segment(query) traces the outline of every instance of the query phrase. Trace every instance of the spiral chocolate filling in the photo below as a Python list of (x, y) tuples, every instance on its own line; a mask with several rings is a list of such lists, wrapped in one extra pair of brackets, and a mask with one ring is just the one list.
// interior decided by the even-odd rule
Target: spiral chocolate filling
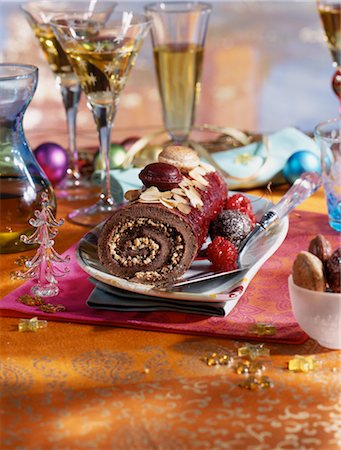
[(172, 270), (180, 261), (183, 256), (184, 250), (183, 240), (180, 234), (173, 228), (160, 222), (157, 222), (147, 218), (140, 218), (123, 223), (119, 223), (112, 233), (112, 241), (108, 243), (111, 255), (114, 261), (119, 265), (124, 268), (128, 277), (135, 276), (139, 279), (145, 278), (149, 281), (156, 281), (160, 279)]
[[(117, 213), (104, 225), (99, 241), (99, 255), (101, 263), (109, 269), (114, 275), (142, 283), (150, 283), (160, 286), (169, 284), (188, 268), (197, 251), (197, 240), (191, 227), (183, 218), (161, 205), (150, 205), (132, 204)], [(140, 217), (132, 217), (138, 213)]]

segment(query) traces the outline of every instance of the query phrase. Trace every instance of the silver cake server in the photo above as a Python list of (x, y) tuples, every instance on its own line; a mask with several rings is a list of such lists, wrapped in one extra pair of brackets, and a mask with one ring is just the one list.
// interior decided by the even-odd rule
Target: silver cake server
[(275, 226), (297, 206), (310, 196), (321, 186), (322, 182), (320, 174), (313, 172), (305, 172), (298, 178), (277, 204), (270, 207), (264, 214), (251, 232), (242, 242), (239, 248), (237, 261), (238, 269), (226, 272), (203, 272), (184, 279), (179, 279), (171, 288), (189, 285), (196, 283), (230, 275), (243, 271), (247, 271), (251, 266), (242, 264), (243, 255), (245, 255), (250, 247), (254, 244), (256, 240), (261, 238), (265, 232)]

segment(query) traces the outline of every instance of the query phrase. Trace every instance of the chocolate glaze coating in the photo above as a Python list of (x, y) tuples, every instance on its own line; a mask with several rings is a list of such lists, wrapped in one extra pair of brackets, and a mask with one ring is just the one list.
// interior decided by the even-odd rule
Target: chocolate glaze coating
[(249, 234), (252, 229), (252, 224), (249, 217), (239, 211), (235, 210), (223, 210), (218, 216), (216, 220), (211, 223), (210, 231), (210, 235), (212, 239), (217, 236), (221, 236), (225, 238), (234, 244), (238, 248), (242, 240)]
[(336, 250), (333, 253), (326, 263), (325, 266), (326, 275), (329, 286), (333, 292), (337, 293), (341, 293), (341, 282), (340, 278), (341, 272), (341, 247)]
[(161, 191), (165, 191), (170, 190), (178, 186), (181, 181), (182, 181), (183, 177), (179, 169), (173, 165), (165, 163), (160, 162), (156, 163), (152, 163), (148, 165), (140, 172), (139, 177), (145, 186), (148, 187), (155, 186)]

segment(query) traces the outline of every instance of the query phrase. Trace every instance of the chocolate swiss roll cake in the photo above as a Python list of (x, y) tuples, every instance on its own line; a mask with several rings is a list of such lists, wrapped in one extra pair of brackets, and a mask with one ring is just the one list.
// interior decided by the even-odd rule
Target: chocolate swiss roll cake
[(117, 210), (105, 223), (101, 231), (98, 242), (98, 252), (100, 261), (112, 275), (132, 281), (160, 287), (170, 285), (188, 269), (207, 237), (210, 224), (222, 210), (227, 194), (227, 187), (220, 174), (210, 166), (202, 162), (193, 150), (182, 146), (172, 146), (166, 148), (160, 155), (159, 162), (146, 166), (139, 175), (144, 186), (141, 190), (128, 191), (125, 196), (129, 202)]

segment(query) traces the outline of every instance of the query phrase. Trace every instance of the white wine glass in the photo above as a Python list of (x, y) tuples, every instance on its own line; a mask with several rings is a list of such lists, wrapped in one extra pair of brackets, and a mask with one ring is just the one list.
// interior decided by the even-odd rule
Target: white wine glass
[(90, 19), (105, 23), (112, 13), (117, 3), (113, 1), (107, 0), (98, 2), (92, 0), (68, 1), (44, 0), (42, 1), (30, 1), (23, 4), (21, 8), (37, 39), (51, 69), (55, 76), (56, 83), (61, 93), (67, 118), (69, 165), (66, 175), (56, 187), (55, 191), (58, 198), (64, 198), (71, 201), (89, 198), (98, 194), (98, 189), (91, 185), (88, 179), (81, 175), (78, 164), (78, 152), (76, 140), (76, 119), (81, 93), (81, 87), (64, 50), (56, 38), (50, 23), (51, 19), (57, 14), (78, 13), (83, 19)]
[(201, 90), (201, 82), (205, 40), (211, 9), (210, 4), (198, 2), (171, 2), (153, 3), (145, 6), (145, 12), (152, 20), (151, 32), (154, 56), (154, 60), (163, 114), (164, 125), (173, 142), (181, 144), (187, 142), (190, 132), (195, 120), (195, 111)]
[(105, 24), (90, 20), (84, 20), (76, 14), (67, 17), (57, 16), (51, 22), (56, 35), (67, 55), (76, 75), (87, 98), (87, 102), (92, 112), (98, 131), (101, 156), (105, 164), (102, 180), (102, 192), (97, 203), (89, 207), (79, 209), (71, 212), (68, 217), (72, 221), (81, 225), (92, 226), (97, 225), (107, 218), (117, 207), (111, 191), (111, 183), (109, 157), (109, 150), (113, 123), (119, 104), (121, 94), (150, 26), (150, 20), (145, 16), (129, 11), (112, 14), (111, 21)]
[(324, 30), (325, 40), (327, 44), (333, 61), (333, 65), (336, 69), (332, 81), (332, 87), (339, 100), (339, 109), (341, 114), (341, 5), (340, 0), (317, 0), (317, 4), (322, 24)]

